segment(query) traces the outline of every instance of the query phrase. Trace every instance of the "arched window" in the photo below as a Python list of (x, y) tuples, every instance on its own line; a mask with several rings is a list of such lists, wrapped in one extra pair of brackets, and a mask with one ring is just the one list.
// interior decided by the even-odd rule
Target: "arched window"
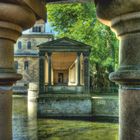
[(14, 62), (15, 66), (15, 69), (18, 70), (18, 61), (16, 61)]
[(40, 29), (38, 29), (40, 33), (41, 31), (41, 26), (37, 27)]
[(27, 49), (31, 49), (31, 41), (28, 41), (27, 44)]
[(22, 42), (20, 40), (18, 43), (18, 49), (22, 49)]
[(25, 61), (24, 64), (24, 70), (28, 70), (29, 66), (29, 62), (27, 61)]

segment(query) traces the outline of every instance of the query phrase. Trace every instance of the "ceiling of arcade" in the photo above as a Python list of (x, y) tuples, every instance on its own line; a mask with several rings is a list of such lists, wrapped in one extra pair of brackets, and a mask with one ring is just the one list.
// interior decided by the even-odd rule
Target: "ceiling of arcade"
[(60, 70), (66, 70), (75, 62), (77, 55), (75, 52), (54, 52), (52, 55), (52, 63), (53, 69), (58, 70), (62, 69)]

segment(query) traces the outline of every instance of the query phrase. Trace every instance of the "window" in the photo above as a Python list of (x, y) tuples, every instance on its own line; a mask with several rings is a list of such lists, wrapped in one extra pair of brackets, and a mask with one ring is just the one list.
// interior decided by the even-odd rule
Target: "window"
[(41, 26), (36, 26), (32, 28), (32, 31), (35, 32), (41, 32)]
[(18, 49), (21, 49), (22, 47), (22, 42), (20, 40), (18, 43)]
[(18, 61), (16, 61), (14, 62), (15, 66), (15, 69), (18, 70)]
[(29, 62), (27, 61), (25, 61), (24, 64), (24, 70), (28, 70), (29, 66)]
[(36, 28), (34, 26), (32, 29), (32, 32), (36, 32)]
[(27, 44), (27, 49), (31, 49), (31, 41), (28, 41)]

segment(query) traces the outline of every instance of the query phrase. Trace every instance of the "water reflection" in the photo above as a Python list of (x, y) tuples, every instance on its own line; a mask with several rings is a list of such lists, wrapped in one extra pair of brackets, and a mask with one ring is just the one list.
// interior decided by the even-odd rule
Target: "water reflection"
[[(13, 114), (13, 139), (16, 140), (38, 140), (37, 135), (37, 104), (35, 100), (28, 102), (27, 103), (27, 98), (25, 97), (14, 97), (13, 100), (13, 111), (14, 109)], [(28, 104), (28, 108), (27, 106)]]
[(27, 103), (27, 98), (25, 97), (15, 97), (17, 98), (13, 98), (13, 123), (12, 121), (13, 125), (12, 124), (13, 128), (13, 140), (29, 140), (28, 133), (28, 124), (27, 109), (26, 105)]
[(16, 97), (14, 98), (13, 99), (13, 140), (117, 140), (118, 138), (118, 126), (117, 124), (105, 123), (99, 123), (84, 121), (68, 120), (64, 120), (44, 119), (38, 119), (37, 121), (37, 106), (36, 101), (32, 101), (27, 104), (27, 98), (25, 97)]
[(28, 132), (29, 140), (38, 140), (37, 133), (37, 102), (35, 97), (34, 99), (30, 100), (28, 100)]

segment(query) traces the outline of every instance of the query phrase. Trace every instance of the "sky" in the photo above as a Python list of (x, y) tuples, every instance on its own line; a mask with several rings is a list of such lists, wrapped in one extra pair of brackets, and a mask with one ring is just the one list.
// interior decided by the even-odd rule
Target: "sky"
[[(45, 33), (48, 33), (55, 34), (57, 33), (53, 30), (53, 26), (52, 28), (49, 22), (45, 24)], [(22, 33), (29, 33), (29, 30), (27, 30)]]

